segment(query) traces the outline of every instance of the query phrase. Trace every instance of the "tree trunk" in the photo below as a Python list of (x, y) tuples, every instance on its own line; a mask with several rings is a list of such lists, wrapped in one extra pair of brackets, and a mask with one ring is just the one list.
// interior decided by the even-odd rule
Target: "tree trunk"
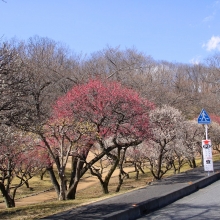
[[(172, 161), (173, 168), (174, 172), (172, 173), (176, 174), (177, 172), (177, 168), (174, 161)], [(179, 161), (179, 160), (178, 159), (178, 161)]]
[(120, 150), (118, 147), (118, 155), (116, 156), (109, 153), (108, 156), (109, 156), (113, 159), (114, 157), (114, 164), (112, 165), (105, 178), (104, 181), (100, 181), (103, 191), (104, 194), (108, 194), (109, 192), (108, 187), (110, 179), (112, 175), (119, 163), (120, 155)]
[[(122, 178), (122, 176), (125, 172), (123, 170), (123, 161), (124, 163), (126, 149), (124, 149), (121, 155), (120, 161), (119, 164), (119, 171), (118, 180), (119, 178), (117, 189), (116, 187), (116, 192), (119, 192), (122, 184), (123, 184), (123, 179), (125, 178)], [(120, 157), (120, 149), (118, 149), (119, 153), (118, 151), (118, 157)]]
[(138, 169), (140, 170), (142, 174), (146, 174), (145, 173), (141, 166), (141, 162), (138, 166), (137, 164)]
[(83, 167), (84, 163), (84, 162), (79, 159), (81, 158), (74, 158), (72, 161), (72, 174), (70, 183), (69, 188), (69, 189), (66, 196), (67, 196), (67, 199), (75, 199), (76, 192), (77, 188), (80, 178), (80, 173)]
[(74, 183), (74, 179), (76, 175), (77, 163), (77, 157), (73, 156), (72, 155), (71, 162), (71, 176), (69, 185), (69, 189)]
[(192, 160), (192, 165), (193, 167), (191, 168), (196, 168), (197, 167), (196, 162), (194, 157)]
[(109, 181), (105, 181), (101, 182), (102, 189), (104, 194), (108, 194), (109, 192), (108, 187)]
[(150, 169), (152, 176), (153, 174), (153, 179), (155, 180), (159, 180), (158, 176), (154, 173), (157, 171), (154, 170), (155, 168), (154, 164), (151, 162), (150, 163)]
[(188, 163), (190, 167), (191, 169), (192, 167), (192, 163), (190, 159), (188, 159)]
[(68, 191), (66, 197), (68, 200), (74, 200), (76, 197), (76, 192), (79, 181), (74, 181), (74, 182), (71, 187)]
[(119, 179), (118, 184), (116, 190), (116, 192), (119, 192), (122, 184), (123, 184), (123, 179), (120, 171), (118, 178)]
[(59, 184), (54, 173), (52, 165), (51, 167), (47, 168), (47, 170), (50, 176), (51, 181), (57, 194), (58, 199), (59, 198), (60, 190)]
[(28, 189), (30, 188), (28, 180), (24, 181), (25, 184)]
[(135, 171), (136, 173), (135, 180), (138, 180), (139, 176), (139, 171), (137, 167), (137, 164), (135, 162)]
[(60, 176), (59, 174), (60, 178), (60, 187), (59, 200), (61, 201), (66, 200), (66, 183), (65, 176), (62, 175), (62, 172)]
[(40, 175), (40, 180), (43, 180), (43, 178), (47, 170), (45, 169)]
[(158, 163), (156, 177), (157, 175), (157, 179), (161, 179), (162, 175), (161, 177), (162, 171), (162, 160), (163, 154), (161, 153), (158, 158)]
[(124, 171), (122, 167), (122, 169), (120, 171), (118, 178), (119, 177), (118, 187), (117, 185), (116, 192), (119, 192), (124, 180), (124, 178), (128, 178), (127, 179), (129, 178), (129, 174)]
[(7, 192), (3, 183), (0, 183), (0, 189), (2, 193), (5, 203), (7, 208), (10, 208), (15, 207), (15, 203), (14, 199), (10, 196), (8, 192)]

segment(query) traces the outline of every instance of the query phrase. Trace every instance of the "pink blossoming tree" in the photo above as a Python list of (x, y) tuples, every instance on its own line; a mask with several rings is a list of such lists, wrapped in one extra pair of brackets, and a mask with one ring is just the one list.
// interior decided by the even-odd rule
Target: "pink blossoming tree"
[[(120, 160), (122, 148), (124, 151), (129, 147), (138, 144), (149, 137), (149, 111), (154, 108), (153, 104), (142, 98), (133, 90), (123, 87), (120, 83), (108, 81), (104, 82), (97, 80), (92, 80), (85, 84), (76, 86), (75, 86), (64, 96), (59, 98), (54, 106), (54, 112), (53, 117), (59, 120), (64, 120), (68, 121), (77, 120), (78, 123), (88, 123), (93, 130), (89, 140), (85, 136), (81, 136), (79, 140), (77, 140), (77, 144), (81, 146), (85, 149), (83, 157), (79, 154), (74, 154), (74, 160), (72, 176), (70, 182), (69, 189), (73, 189), (66, 196), (67, 199), (75, 199), (75, 191), (79, 180), (88, 170), (100, 180), (104, 193), (108, 193), (108, 187), (109, 181)], [(103, 177), (93, 165), (105, 156), (107, 156), (112, 159), (112, 165), (107, 174)], [(100, 148), (99, 151), (91, 161), (86, 161), (89, 150), (93, 147), (93, 142)]]

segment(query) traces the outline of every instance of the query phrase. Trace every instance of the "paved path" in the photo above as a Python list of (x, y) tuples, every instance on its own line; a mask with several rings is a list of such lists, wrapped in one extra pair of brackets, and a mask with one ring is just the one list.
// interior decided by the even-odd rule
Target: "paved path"
[(64, 219), (85, 220), (94, 219), (99, 220), (103, 219), (116, 220), (129, 220), (136, 219), (145, 213), (148, 213), (158, 208), (162, 207), (171, 203), (184, 196), (188, 195), (196, 190), (212, 183), (220, 178), (220, 162), (216, 162), (214, 165), (215, 173), (210, 173), (209, 177), (205, 171), (204, 173), (203, 167), (196, 168), (190, 171), (167, 178), (156, 182), (149, 186), (144, 187), (140, 189), (97, 202), (64, 212), (43, 218), (49, 220)]
[(149, 214), (137, 219), (142, 220), (183, 220), (187, 219), (194, 220), (202, 220), (206, 219), (219, 220), (220, 218), (220, 181), (217, 181), (212, 184), (202, 189), (198, 190), (198, 191), (175, 202), (165, 207), (150, 214)]

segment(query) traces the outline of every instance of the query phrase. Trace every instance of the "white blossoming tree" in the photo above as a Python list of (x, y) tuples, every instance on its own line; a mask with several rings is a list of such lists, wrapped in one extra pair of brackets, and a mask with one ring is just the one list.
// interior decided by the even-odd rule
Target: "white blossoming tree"
[(151, 111), (150, 116), (151, 135), (151, 139), (147, 143), (148, 154), (146, 154), (146, 158), (150, 165), (150, 169), (153, 176), (157, 180), (162, 178), (164, 174), (173, 167), (173, 163), (174, 157), (172, 153), (172, 145), (177, 137), (184, 119), (180, 111), (172, 107), (166, 105), (162, 107)]

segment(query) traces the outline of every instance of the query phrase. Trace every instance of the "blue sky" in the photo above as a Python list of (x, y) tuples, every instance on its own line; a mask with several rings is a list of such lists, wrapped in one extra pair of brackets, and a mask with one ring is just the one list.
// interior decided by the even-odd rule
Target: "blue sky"
[(107, 46), (114, 47), (120, 46), (122, 50), (128, 48), (134, 48), (146, 55), (150, 55), (154, 60), (163, 60), (171, 62), (191, 63), (202, 62), (208, 57), (220, 51), (220, 1), (214, 0), (67, 0), (63, 1), (59, 0), (5, 0), (7, 3), (0, 1), (0, 34), (3, 40), (9, 40), (15, 37), (21, 40), (25, 40), (36, 35), (43, 37), (47, 37), (63, 43), (77, 53), (81, 53), (89, 55), (94, 52), (107, 48)]

